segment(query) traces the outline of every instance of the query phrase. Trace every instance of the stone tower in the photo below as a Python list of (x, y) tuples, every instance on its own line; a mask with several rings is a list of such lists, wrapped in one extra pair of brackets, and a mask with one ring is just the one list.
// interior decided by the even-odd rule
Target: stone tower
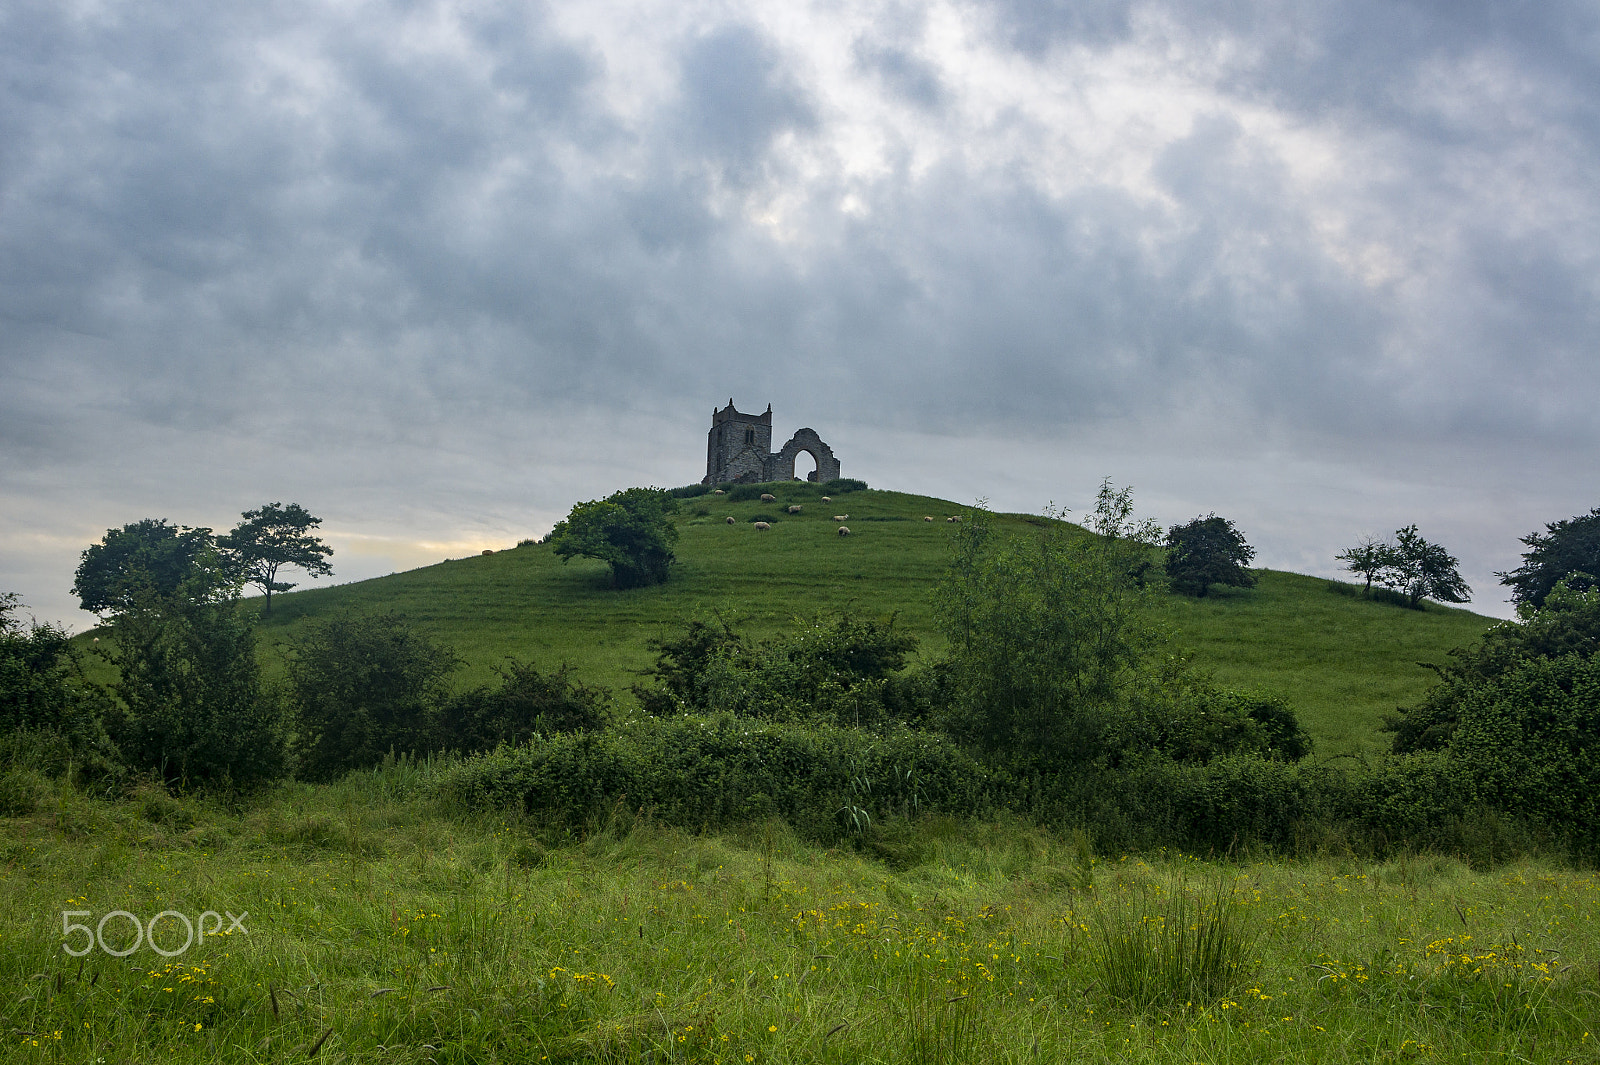
[(730, 397), (727, 407), (713, 412), (713, 423), (708, 435), (707, 471), (702, 484), (753, 483), (793, 479), (795, 459), (801, 451), (810, 454), (816, 463), (816, 470), (808, 475), (808, 480), (823, 482), (840, 477), (840, 466), (830, 447), (811, 428), (800, 429), (777, 454), (772, 452), (772, 411), (770, 403), (762, 415), (739, 413)]

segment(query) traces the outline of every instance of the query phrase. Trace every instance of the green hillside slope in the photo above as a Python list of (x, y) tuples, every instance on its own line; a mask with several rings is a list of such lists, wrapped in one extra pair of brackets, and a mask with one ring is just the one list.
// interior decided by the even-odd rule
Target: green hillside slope
[[(968, 510), (947, 501), (887, 491), (853, 492), (823, 503), (815, 485), (772, 485), (777, 504), (709, 495), (683, 501), (677, 566), (668, 585), (619, 592), (608, 588), (608, 567), (581, 559), (565, 565), (544, 545), (529, 545), (358, 583), (279, 595), (262, 634), (272, 656), (308, 618), (343, 609), (398, 610), (467, 660), (457, 683), (482, 683), (508, 655), (551, 667), (567, 661), (585, 682), (625, 689), (654, 661), (648, 642), (698, 613), (739, 616), (755, 634), (781, 629), (797, 617), (846, 608), (876, 616), (898, 614), (898, 624), (922, 638), (925, 659), (943, 650), (929, 595), (949, 557), (950, 517)], [(1474, 639), (1492, 619), (1434, 605), (1421, 613), (1329, 592), (1326, 580), (1268, 571), (1255, 589), (1199, 600), (1171, 596), (1168, 607), (1177, 642), (1228, 685), (1281, 692), (1296, 706), (1317, 741), (1319, 757), (1376, 752), (1385, 741), (1375, 730), (1385, 712), (1418, 696), (1432, 678), (1417, 662), (1440, 661), (1448, 649)], [(997, 522), (1022, 533), (1042, 519), (1002, 514)], [(838, 536), (834, 514), (847, 514), (851, 536)], [(749, 523), (760, 516), (773, 523), (770, 531), (758, 532)], [(790, 503), (804, 507), (798, 516), (785, 513)]]

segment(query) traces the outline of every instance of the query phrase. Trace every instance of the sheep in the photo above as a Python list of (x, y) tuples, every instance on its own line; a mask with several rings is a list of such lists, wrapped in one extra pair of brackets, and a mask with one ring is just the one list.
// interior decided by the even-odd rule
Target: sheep
[(951, 516), (946, 519), (948, 523), (959, 523), (961, 520), (960, 516)]
[(842, 514), (840, 515), (835, 515), (831, 518), (836, 522), (841, 523), (848, 520), (849, 514)]
[(481, 554), (485, 556), (493, 555), (494, 551), (491, 549), (483, 549)]
[(762, 493), (759, 500), (764, 503), (772, 502), (776, 502), (776, 496), (768, 493)]
[(753, 523), (755, 531), (766, 531), (770, 529), (770, 523), (763, 521)]
[(792, 505), (787, 508), (787, 512), (790, 514), (798, 514), (802, 512), (802, 505)]
[(826, 503), (831, 503), (831, 497), (826, 496), (821, 497), (821, 502)]
[(718, 495), (722, 495), (726, 494), (725, 491), (719, 488), (714, 490), (712, 494)]
[(731, 515), (726, 518), (727, 524), (732, 525), (736, 524), (736, 519)]
[(931, 516), (924, 516), (923, 521), (932, 523), (935, 519)]
[(838, 530), (838, 535), (842, 537), (851, 535), (851, 532), (849, 528), (841, 525)]

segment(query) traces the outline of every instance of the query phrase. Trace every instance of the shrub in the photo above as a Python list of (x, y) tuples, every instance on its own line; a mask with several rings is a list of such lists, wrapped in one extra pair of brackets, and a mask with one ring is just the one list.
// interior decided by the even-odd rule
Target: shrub
[(667, 490), (670, 496), (681, 499), (698, 497), (708, 494), (714, 489), (709, 484), (693, 484)]
[(823, 492), (830, 495), (841, 494), (858, 491), (868, 490), (868, 484), (861, 480), (841, 477), (829, 480), (820, 486)]
[(539, 735), (597, 729), (604, 725), (611, 699), (610, 691), (573, 681), (566, 664), (549, 673), (541, 673), (532, 663), (511, 662), (495, 670), (501, 680), (497, 688), (481, 686), (452, 698), (438, 717), (433, 746), (439, 749), (467, 752), (488, 751), (502, 744), (517, 745)]
[(130, 768), (155, 772), (170, 787), (198, 785), (228, 789), (250, 789), (280, 778), (288, 773), (286, 720), (282, 700), (264, 686), (256, 652), (256, 619), (253, 613), (240, 610), (236, 591), (214, 601), (173, 598), (147, 601), (146, 605), (125, 610), (111, 624), (119, 677), (114, 689), (122, 705), (107, 713), (106, 728)]
[(859, 731), (825, 726), (785, 726), (720, 715), (633, 719), (604, 732), (547, 736), (464, 761), (445, 774), (440, 786), (444, 794), (472, 809), (519, 809), (575, 828), (619, 803), (648, 812), (666, 824), (712, 830), (776, 815), (810, 838), (834, 841), (850, 833), (841, 811), (855, 808), (874, 820), (923, 812), (982, 815), (1004, 796), (1004, 782), (944, 738), (907, 729), (863, 741)]
[(461, 664), (453, 652), (415, 631), (401, 615), (392, 612), (368, 615), (344, 613), (310, 625), (291, 648), (289, 675), (301, 733), (301, 773), (309, 779), (329, 780), (355, 768), (377, 765), (388, 751), (411, 752), (428, 749), (434, 738), (434, 714), (444, 698), (444, 679)]
[(893, 616), (881, 622), (848, 614), (818, 615), (791, 631), (755, 644), (745, 639), (732, 620), (717, 615), (714, 622), (695, 618), (677, 637), (655, 640), (657, 689), (634, 687), (641, 706), (654, 713), (672, 713), (681, 709), (774, 719), (826, 721), (841, 725), (876, 727), (884, 722), (889, 697), (902, 706), (916, 697), (897, 685), (891, 698), (889, 678), (901, 670), (918, 643), (914, 636), (896, 629)]

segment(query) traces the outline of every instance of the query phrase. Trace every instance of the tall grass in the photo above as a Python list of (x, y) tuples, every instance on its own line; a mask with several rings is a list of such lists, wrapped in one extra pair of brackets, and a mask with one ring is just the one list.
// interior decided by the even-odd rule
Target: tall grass
[(1167, 1011), (1215, 1005), (1237, 992), (1247, 978), (1256, 936), (1250, 924), (1250, 909), (1239, 904), (1220, 881), (1205, 889), (1144, 885), (1111, 897), (1096, 911), (1093, 961), (1108, 995), (1137, 1011)]
[[(283, 786), (235, 807), (146, 794), (110, 803), (58, 788), (30, 815), (0, 821), (0, 1062), (518, 1062), (567, 1061), (740, 1063), (1097, 1060), (1218, 1063), (1435, 1060), (1592, 1062), (1600, 924), (1600, 883), (1593, 874), (1532, 862), (1477, 873), (1456, 861), (1421, 854), (1375, 864), (1348, 857), (1275, 864), (1093, 854), (1086, 841), (1013, 820), (975, 822), (944, 818), (876, 824), (857, 845), (821, 849), (771, 819), (715, 836), (663, 827), (620, 803), (584, 829), (458, 815), (424, 798), (437, 764), (399, 762), (328, 786)], [(182, 955), (69, 956), (62, 949), (62, 910), (148, 916), (167, 910), (248, 912), (247, 933), (211, 936)], [(1120, 950), (1138, 974), (1117, 985), (1105, 960), (1108, 930), (1134, 933)], [(892, 866), (867, 856), (880, 832), (895, 847)]]

